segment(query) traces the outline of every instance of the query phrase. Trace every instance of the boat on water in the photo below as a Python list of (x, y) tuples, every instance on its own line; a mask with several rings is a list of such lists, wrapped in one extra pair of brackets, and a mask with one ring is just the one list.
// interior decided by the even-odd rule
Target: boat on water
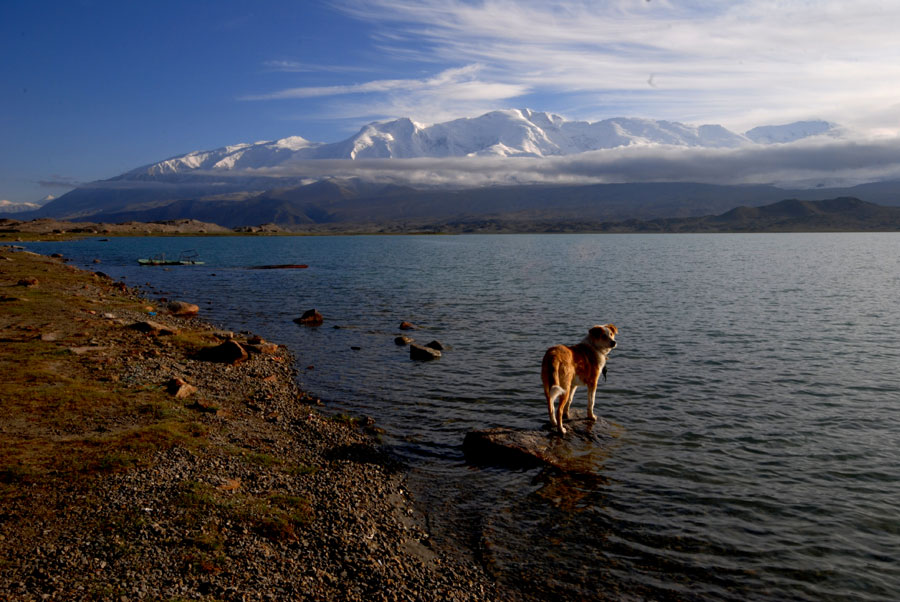
[(184, 251), (180, 254), (178, 259), (167, 259), (164, 253), (160, 253), (147, 258), (141, 258), (137, 260), (140, 265), (202, 265), (205, 263), (199, 260), (199, 254), (195, 251), (192, 250), (188, 251)]

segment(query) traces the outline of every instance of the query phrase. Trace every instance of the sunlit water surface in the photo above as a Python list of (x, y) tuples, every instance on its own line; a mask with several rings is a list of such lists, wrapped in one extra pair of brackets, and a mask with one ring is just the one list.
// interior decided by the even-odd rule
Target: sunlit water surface
[[(198, 302), (206, 318), (234, 330), (247, 329), (292, 347), (303, 386), (325, 399), (329, 411), (371, 415), (388, 433), (385, 441), (410, 465), (410, 482), (428, 512), (437, 545), (464, 545), (500, 579), (540, 596), (590, 599), (893, 600), (900, 592), (900, 317), (900, 234), (784, 234), (780, 235), (576, 235), (214, 238), (122, 238), (28, 245), (39, 252), (61, 252), (80, 264), (145, 287), (148, 293)], [(609, 359), (609, 379), (598, 391), (597, 412), (616, 426), (613, 443), (571, 442), (590, 464), (590, 476), (568, 476), (548, 471), (476, 467), (467, 463), (460, 448), (466, 431), (496, 426), (541, 429), (547, 418), (538, 375), (542, 353), (551, 343), (578, 343), (590, 325), (610, 322), (620, 327), (619, 345)], [(440, 340), (449, 348), (438, 362), (416, 363), (393, 340), (402, 319), (418, 324), (418, 341)], [(206, 265), (168, 269), (138, 266), (135, 260), (161, 251), (174, 256), (187, 247), (198, 250)], [(313, 306), (327, 317), (321, 328), (301, 328), (291, 321)], [(247, 265), (309, 263), (307, 270), (247, 270)], [(586, 398), (582, 389), (572, 405), (583, 410)]]

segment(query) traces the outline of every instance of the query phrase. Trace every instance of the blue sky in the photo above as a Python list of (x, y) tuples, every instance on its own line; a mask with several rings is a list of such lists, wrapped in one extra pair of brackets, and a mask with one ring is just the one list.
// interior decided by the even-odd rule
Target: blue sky
[(20, 202), (63, 193), (79, 182), (109, 178), (136, 167), (188, 151), (295, 135), (326, 143), (345, 138), (370, 121), (405, 116), (426, 124), (503, 108), (524, 107), (592, 121), (621, 115), (695, 123), (719, 123), (734, 130), (811, 118), (829, 119), (870, 137), (895, 136), (900, 125), (900, 45), (896, 34), (900, 2), (805, 0), (712, 1), (640, 0), (597, 1), (581, 0), (304, 0), (212, 1), (4, 0), (0, 5), (0, 198)]

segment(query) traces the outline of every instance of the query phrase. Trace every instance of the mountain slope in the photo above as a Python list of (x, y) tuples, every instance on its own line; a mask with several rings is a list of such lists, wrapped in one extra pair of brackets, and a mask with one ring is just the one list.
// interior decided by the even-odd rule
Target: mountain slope
[(608, 231), (633, 232), (789, 232), (900, 231), (900, 207), (886, 207), (851, 197), (840, 197), (816, 201), (804, 201), (796, 199), (786, 199), (772, 204), (756, 207), (741, 206), (721, 214), (694, 218), (666, 219), (606, 224), (602, 228)]
[(357, 181), (340, 181), (267, 191), (244, 201), (207, 200), (182, 200), (159, 207), (135, 211), (103, 213), (91, 216), (91, 220), (108, 222), (173, 220), (187, 217), (231, 227), (252, 225), (273, 222), (288, 228), (314, 229), (323, 224), (336, 228), (375, 224), (395, 228), (401, 223), (404, 228), (463, 220), (491, 218), (515, 222), (523, 226), (529, 223), (571, 221), (611, 221), (627, 219), (647, 220), (677, 216), (688, 217), (720, 213), (740, 204), (759, 205), (784, 199), (786, 191), (772, 186), (723, 186), (689, 183), (610, 184), (583, 186), (515, 186), (457, 190), (419, 190), (390, 185), (379, 186)]

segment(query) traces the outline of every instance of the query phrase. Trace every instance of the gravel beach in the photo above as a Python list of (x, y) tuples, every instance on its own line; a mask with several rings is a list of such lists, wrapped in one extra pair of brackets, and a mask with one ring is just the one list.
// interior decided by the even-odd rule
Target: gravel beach
[(296, 386), (293, 359), (285, 348), (251, 335), (221, 332), (182, 308), (141, 298), (139, 293), (100, 274), (70, 268), (61, 258), (43, 257), (9, 246), (0, 248), (0, 364), (3, 386), (0, 420), (0, 600), (508, 600), (522, 597), (498, 586), (466, 551), (434, 550), (423, 519), (406, 489), (404, 467), (378, 446), (378, 426), (364, 418), (325, 415), (317, 411), (317, 400)]

